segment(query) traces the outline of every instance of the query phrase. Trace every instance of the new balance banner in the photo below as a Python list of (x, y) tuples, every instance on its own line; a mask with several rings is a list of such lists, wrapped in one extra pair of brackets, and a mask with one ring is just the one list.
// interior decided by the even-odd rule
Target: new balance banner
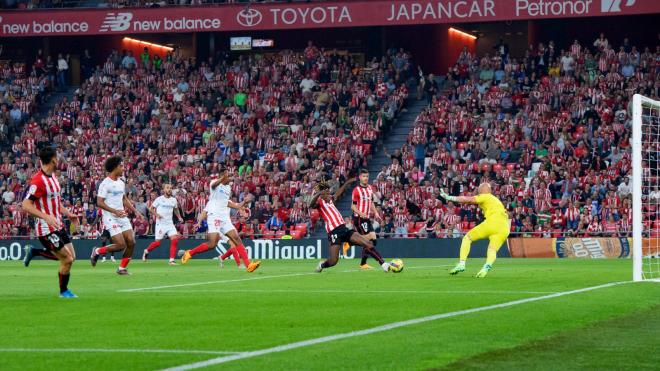
[[(328, 256), (328, 239), (301, 239), (299, 240), (243, 240), (250, 258), (257, 259), (320, 259)], [(378, 241), (377, 249), (384, 257), (391, 258), (458, 258), (461, 239), (388, 239)], [(19, 260), (24, 258), (24, 246), (29, 245), (41, 247), (39, 240), (0, 240), (0, 260)], [(74, 246), (78, 260), (83, 260), (89, 257), (93, 248), (99, 246), (99, 242), (95, 240), (73, 240)], [(162, 245), (150, 253), (149, 258), (164, 259), (169, 256), (169, 241), (163, 240)], [(487, 241), (480, 241), (472, 244), (471, 257), (486, 257)], [(144, 250), (154, 239), (137, 239), (133, 258), (140, 258)], [(190, 249), (205, 241), (202, 240), (183, 239), (178, 244), (178, 249)], [(219, 245), (216, 250), (211, 250), (195, 257), (210, 258), (226, 251), (227, 245)], [(361, 247), (351, 247), (348, 252), (346, 258), (361, 258)], [(504, 245), (498, 252), (498, 257), (509, 257), (509, 251)], [(116, 257), (120, 257), (122, 253), (117, 253)]]
[(45, 10), (32, 11), (26, 10), (0, 12), (0, 36), (9, 37), (59, 35), (91, 35), (182, 32), (201, 31), (237, 31), (283, 29), (403, 25), (492, 21), (644, 14), (660, 13), (660, 1), (656, 0), (455, 0), (411, 1), (407, 0), (385, 1), (370, 1), (293, 3), (279, 4), (230, 5), (199, 7), (169, 7), (153, 9), (141, 8)]
[(561, 258), (569, 257), (588, 258), (626, 258), (630, 256), (630, 240), (627, 238), (558, 238), (555, 243), (557, 256)]

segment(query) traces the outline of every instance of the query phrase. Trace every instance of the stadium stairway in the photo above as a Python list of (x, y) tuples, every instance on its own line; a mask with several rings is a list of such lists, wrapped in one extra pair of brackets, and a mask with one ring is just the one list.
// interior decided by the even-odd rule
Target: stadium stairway
[(49, 111), (53, 109), (56, 104), (61, 101), (65, 96), (69, 102), (73, 97), (74, 93), (78, 88), (78, 86), (68, 86), (65, 91), (60, 91), (56, 90), (51, 92), (44, 102), (40, 104), (37, 110), (33, 116), (38, 120), (40, 120), (47, 117)]
[[(382, 145), (379, 145), (368, 164), (368, 169), (370, 173), (370, 179), (373, 181), (384, 165), (390, 165), (391, 161), (389, 157), (385, 155), (383, 148), (387, 148), (388, 152), (393, 153), (395, 149), (401, 149), (407, 141), (408, 136), (414, 125), (415, 120), (420, 113), (427, 105), (426, 99), (416, 100), (416, 86), (409, 89), (411, 93), (406, 107), (406, 111), (400, 113), (389, 133), (386, 134), (382, 141)], [(337, 206), (342, 215), (346, 216), (351, 214), (351, 187), (345, 193), (338, 202)], [(324, 227), (318, 224), (310, 236), (314, 238), (326, 238), (326, 233)]]

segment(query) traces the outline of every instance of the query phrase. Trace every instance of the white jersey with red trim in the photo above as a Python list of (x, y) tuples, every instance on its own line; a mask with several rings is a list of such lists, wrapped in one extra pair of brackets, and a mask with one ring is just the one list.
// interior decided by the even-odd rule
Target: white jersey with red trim
[[(43, 171), (39, 171), (32, 178), (30, 182), (30, 186), (26, 197), (32, 200), (38, 210), (50, 216), (55, 217), (62, 225), (61, 210), (61, 189), (57, 178), (51, 175), (47, 175)], [(46, 221), (40, 218), (36, 218), (35, 228), (38, 237), (45, 236), (55, 231), (55, 229), (47, 224)]]
[(214, 190), (209, 184), (209, 191), (210, 193), (209, 200), (205, 208), (208, 214), (218, 216), (226, 219), (230, 219), (230, 209), (228, 205), (231, 198), (232, 193), (231, 184), (218, 184)]
[[(353, 204), (357, 206), (359, 212), (365, 215), (369, 218), (371, 213), (371, 206), (373, 198), (373, 190), (370, 184), (365, 187), (360, 185), (355, 187), (352, 193), (352, 200)], [(354, 216), (358, 217), (358, 215), (354, 213)]]
[(174, 224), (173, 219), (174, 210), (178, 205), (177, 199), (173, 196), (169, 197), (163, 195), (156, 198), (152, 204), (152, 206), (155, 210), (157, 214), (161, 216), (161, 219), (157, 219), (157, 223), (162, 224)]
[(319, 197), (318, 203), (321, 216), (325, 223), (326, 230), (328, 233), (340, 226), (344, 224), (344, 220), (341, 214), (332, 201), (327, 202), (320, 198)]
[(118, 210), (124, 210), (123, 199), (125, 192), (125, 185), (124, 181), (120, 177), (116, 180), (106, 177), (99, 186), (98, 193), (97, 192), (98, 197), (104, 198), (106, 205), (113, 209)]

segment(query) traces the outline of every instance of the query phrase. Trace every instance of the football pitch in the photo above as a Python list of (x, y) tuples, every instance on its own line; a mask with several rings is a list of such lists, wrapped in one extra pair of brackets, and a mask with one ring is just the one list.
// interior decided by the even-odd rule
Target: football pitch
[(171, 267), (164, 261), (133, 261), (129, 267), (132, 276), (116, 276), (114, 263), (106, 262), (92, 268), (84, 258), (74, 264), (70, 287), (80, 298), (68, 301), (57, 297), (57, 263), (35, 260), (28, 269), (19, 262), (0, 262), (0, 360), (1, 370), (159, 370), (163, 369), (284, 370), (368, 369), (381, 370), (581, 369), (658, 369), (660, 365), (660, 283), (631, 283), (631, 260), (525, 259), (499, 259), (486, 279), (474, 278), (484, 259), (470, 260), (466, 273), (452, 278), (448, 273), (454, 259), (407, 259), (404, 271), (399, 274), (357, 270), (358, 260), (340, 260), (338, 265), (319, 274), (313, 273), (317, 261), (264, 261), (262, 267), (251, 275), (236, 268), (233, 263), (220, 270), (214, 260), (193, 259), (188, 265)]

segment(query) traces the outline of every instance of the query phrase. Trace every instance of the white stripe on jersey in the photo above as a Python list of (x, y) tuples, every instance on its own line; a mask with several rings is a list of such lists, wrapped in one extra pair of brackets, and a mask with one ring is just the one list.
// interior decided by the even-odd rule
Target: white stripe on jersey
[(341, 214), (335, 206), (332, 201), (326, 202), (322, 199), (318, 198), (318, 202), (321, 215), (325, 223), (326, 230), (328, 233), (340, 226), (344, 224), (344, 220)]

